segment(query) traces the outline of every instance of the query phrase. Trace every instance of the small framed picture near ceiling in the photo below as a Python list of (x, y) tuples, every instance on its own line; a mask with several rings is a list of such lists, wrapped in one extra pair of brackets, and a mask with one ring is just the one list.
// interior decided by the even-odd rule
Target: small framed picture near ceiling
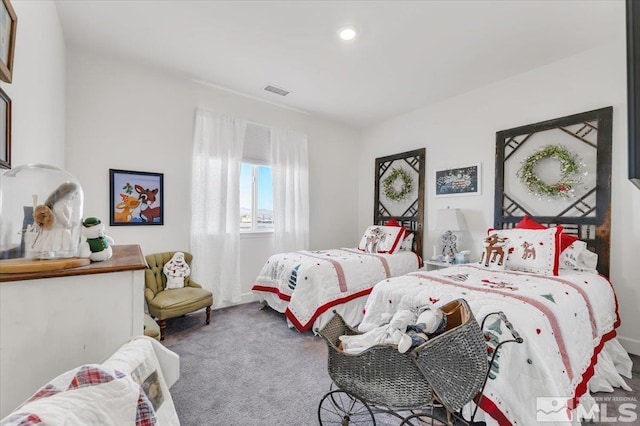
[(110, 169), (110, 226), (159, 225), (163, 225), (164, 210), (163, 205), (164, 198), (163, 185), (163, 174), (156, 173)]
[(4, 91), (0, 87), (0, 169), (11, 169), (11, 100)]
[(481, 163), (476, 164), (462, 167), (448, 169), (436, 170), (435, 175), (435, 197), (441, 197), (464, 195), (481, 195)]
[(8, 83), (12, 83), (12, 76), (16, 34), (17, 18), (16, 14), (9, 0), (2, 0), (0, 6), (0, 80)]

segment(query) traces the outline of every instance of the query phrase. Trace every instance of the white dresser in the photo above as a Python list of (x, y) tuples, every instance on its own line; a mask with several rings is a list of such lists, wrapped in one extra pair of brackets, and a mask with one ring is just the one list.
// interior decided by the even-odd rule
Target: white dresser
[(112, 259), (80, 267), (42, 272), (18, 273), (0, 273), (0, 419), (32, 394), (42, 385), (61, 373), (84, 363), (99, 363), (132, 337), (143, 333), (144, 298), (144, 272), (145, 264), (139, 245), (114, 245)]

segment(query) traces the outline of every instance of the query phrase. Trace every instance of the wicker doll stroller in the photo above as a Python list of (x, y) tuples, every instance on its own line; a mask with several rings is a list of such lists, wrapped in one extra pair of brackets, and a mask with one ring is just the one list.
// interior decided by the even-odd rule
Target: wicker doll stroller
[[(355, 355), (343, 352), (338, 347), (340, 335), (360, 334), (347, 325), (339, 314), (335, 314), (331, 321), (318, 333), (325, 339), (328, 347), (328, 371), (333, 383), (332, 388), (321, 400), (318, 407), (318, 418), (321, 425), (376, 425), (375, 414), (384, 413), (398, 418), (402, 425), (433, 424), (437, 425), (484, 424), (480, 422), (473, 423), (474, 412), (470, 420), (465, 420), (459, 410), (483, 390), (490, 365), (487, 361), (487, 348), (481, 327), (476, 321), (465, 299), (457, 299), (441, 307), (447, 317), (447, 326), (444, 332), (409, 352), (402, 354), (398, 352), (396, 345), (377, 345)], [(514, 336), (514, 340), (504, 340), (501, 344), (514, 341), (523, 342), (502, 313), (494, 313), (500, 315)], [(492, 363), (497, 353), (497, 347), (493, 354)]]

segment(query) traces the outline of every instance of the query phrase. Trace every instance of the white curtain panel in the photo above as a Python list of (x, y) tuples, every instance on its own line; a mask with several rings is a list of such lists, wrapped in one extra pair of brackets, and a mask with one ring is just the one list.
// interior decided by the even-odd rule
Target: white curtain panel
[(194, 257), (192, 271), (194, 280), (213, 292), (215, 306), (227, 302), (235, 303), (240, 301), (241, 290), (239, 260), (239, 185), (244, 139), (247, 124), (245, 120), (215, 113), (200, 108), (196, 110), (192, 162), (191, 207), (191, 250)]
[(274, 212), (274, 247), (277, 252), (284, 252), (309, 249), (309, 188), (307, 136), (301, 133), (284, 129), (272, 128), (271, 135), (271, 161), (273, 184)]

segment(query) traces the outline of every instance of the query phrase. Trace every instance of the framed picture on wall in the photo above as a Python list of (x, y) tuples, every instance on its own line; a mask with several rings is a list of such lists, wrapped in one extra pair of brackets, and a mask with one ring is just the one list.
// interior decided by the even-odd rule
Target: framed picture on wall
[(4, 91), (0, 87), (0, 169), (11, 169), (11, 100)]
[(164, 210), (163, 205), (164, 198), (163, 185), (163, 174), (157, 173), (110, 169), (110, 226), (163, 225)]
[(2, 0), (0, 7), (0, 79), (10, 84), (12, 80), (13, 62), (15, 46), (17, 19), (16, 14), (9, 0)]
[(473, 165), (456, 168), (436, 170), (435, 175), (436, 192), (434, 196), (438, 197), (462, 195), (481, 195), (481, 164), (478, 163)]

